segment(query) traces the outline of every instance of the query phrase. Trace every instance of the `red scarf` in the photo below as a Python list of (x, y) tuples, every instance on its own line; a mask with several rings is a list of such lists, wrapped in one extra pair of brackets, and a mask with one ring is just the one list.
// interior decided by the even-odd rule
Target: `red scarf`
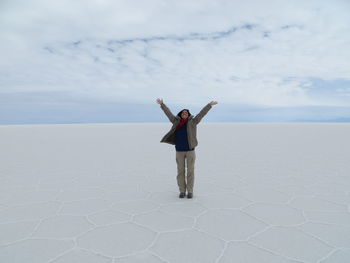
[(179, 129), (184, 125), (185, 125), (185, 124), (187, 121), (187, 119), (182, 119), (179, 124), (178, 124), (176, 129), (178, 130)]

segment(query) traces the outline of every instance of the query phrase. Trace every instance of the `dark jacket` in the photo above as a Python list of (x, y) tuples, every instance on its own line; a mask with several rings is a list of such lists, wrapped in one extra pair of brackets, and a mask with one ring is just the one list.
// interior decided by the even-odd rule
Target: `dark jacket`
[(189, 148), (187, 130), (187, 121), (181, 128), (177, 128), (176, 133), (176, 140), (175, 147), (176, 151), (190, 151), (195, 149), (193, 148)]
[[(190, 115), (187, 122), (187, 132), (189, 148), (191, 149), (196, 147), (198, 145), (197, 136), (197, 125), (212, 107), (210, 104), (208, 104), (194, 117)], [(161, 108), (164, 112), (168, 118), (173, 124), (173, 125), (169, 132), (162, 138), (161, 142), (170, 144), (175, 145), (176, 141), (175, 132), (176, 132), (176, 128), (179, 123), (182, 119), (178, 116), (174, 116), (169, 109), (164, 103), (161, 103)]]

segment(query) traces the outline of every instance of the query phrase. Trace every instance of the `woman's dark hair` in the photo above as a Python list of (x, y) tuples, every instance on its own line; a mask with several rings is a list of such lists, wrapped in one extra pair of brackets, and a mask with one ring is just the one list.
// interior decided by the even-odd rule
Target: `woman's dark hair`
[(181, 115), (183, 111), (187, 111), (189, 116), (191, 116), (191, 114), (189, 110), (188, 109), (184, 109), (182, 110), (176, 115), (179, 116), (181, 119)]

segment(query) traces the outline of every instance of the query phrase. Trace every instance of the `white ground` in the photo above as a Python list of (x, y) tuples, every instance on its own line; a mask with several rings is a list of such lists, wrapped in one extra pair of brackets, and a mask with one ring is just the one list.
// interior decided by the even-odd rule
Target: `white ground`
[(34, 262), (76, 263), (163, 262), (243, 262), (256, 263), (318, 262), (327, 263), (350, 262), (350, 124), (211, 124), (201, 123), (198, 128), (199, 146), (197, 150), (195, 196), (193, 200), (179, 200), (176, 179), (175, 151), (173, 146), (159, 143), (160, 138), (169, 130), (171, 124), (127, 124), (0, 126), (0, 262), (13, 263)]

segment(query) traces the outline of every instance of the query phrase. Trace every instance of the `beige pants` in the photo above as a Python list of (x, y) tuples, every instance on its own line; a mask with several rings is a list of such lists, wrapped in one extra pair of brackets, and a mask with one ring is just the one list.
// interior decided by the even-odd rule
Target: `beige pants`
[[(183, 151), (185, 152), (176, 151), (177, 173), (177, 181), (179, 188), (180, 192), (181, 192), (185, 193), (187, 188), (187, 192), (192, 193), (193, 193), (194, 179), (194, 167), (196, 155), (194, 150), (192, 151)], [(187, 183), (186, 181), (185, 172), (185, 168), (187, 165)]]

